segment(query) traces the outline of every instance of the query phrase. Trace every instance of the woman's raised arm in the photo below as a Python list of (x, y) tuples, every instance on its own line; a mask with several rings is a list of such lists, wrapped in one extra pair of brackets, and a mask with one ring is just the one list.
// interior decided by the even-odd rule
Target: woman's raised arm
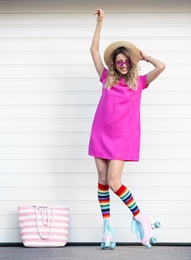
[(101, 58), (99, 51), (100, 39), (101, 29), (104, 16), (104, 12), (100, 9), (96, 9), (94, 13), (94, 15), (97, 15), (97, 23), (94, 34), (92, 41), (91, 47), (90, 50), (95, 67), (100, 77), (101, 77), (104, 67), (104, 65)]
[(150, 56), (147, 56), (144, 52), (140, 51), (141, 56), (141, 60), (144, 60), (151, 63), (155, 68), (149, 72), (147, 74), (147, 84), (149, 84), (154, 80), (163, 72), (165, 68), (165, 64), (162, 62), (158, 60), (157, 59)]

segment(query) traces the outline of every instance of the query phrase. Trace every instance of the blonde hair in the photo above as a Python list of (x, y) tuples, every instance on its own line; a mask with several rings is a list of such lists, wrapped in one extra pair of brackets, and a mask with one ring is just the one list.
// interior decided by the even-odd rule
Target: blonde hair
[(128, 58), (131, 64), (128, 72), (124, 77), (126, 83), (129, 87), (129, 88), (133, 90), (137, 90), (138, 82), (138, 75), (139, 77), (138, 70), (138, 66), (137, 62), (134, 61), (130, 51), (124, 47), (120, 47), (115, 50), (114, 51), (111, 56), (110, 62), (108, 65), (108, 76), (104, 85), (105, 85), (106, 88), (109, 89), (113, 86), (118, 84), (120, 79), (120, 75), (116, 68), (115, 67), (115, 62), (117, 55), (122, 53), (123, 54)]

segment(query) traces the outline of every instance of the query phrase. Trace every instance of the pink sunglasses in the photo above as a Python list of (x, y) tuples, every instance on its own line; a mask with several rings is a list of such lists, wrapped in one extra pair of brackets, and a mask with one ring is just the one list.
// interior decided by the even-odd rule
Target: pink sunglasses
[(129, 61), (115, 61), (115, 64), (120, 67), (122, 67), (124, 64), (129, 67), (131, 64)]

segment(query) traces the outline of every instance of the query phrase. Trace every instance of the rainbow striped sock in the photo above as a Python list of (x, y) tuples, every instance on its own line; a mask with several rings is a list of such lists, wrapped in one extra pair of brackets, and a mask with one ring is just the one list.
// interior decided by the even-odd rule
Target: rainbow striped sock
[(134, 216), (138, 215), (140, 212), (140, 211), (130, 191), (123, 185), (115, 192), (116, 195), (120, 197), (120, 198), (128, 207)]
[(109, 186), (107, 185), (105, 185), (98, 183), (98, 199), (100, 206), (103, 218), (110, 218), (110, 201)]

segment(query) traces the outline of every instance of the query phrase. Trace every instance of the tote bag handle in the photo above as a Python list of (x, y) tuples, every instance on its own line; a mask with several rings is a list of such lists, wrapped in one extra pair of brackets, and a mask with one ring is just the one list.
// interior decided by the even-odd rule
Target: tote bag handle
[[(52, 217), (50, 222), (50, 216), (49, 207), (46, 208), (47, 212), (47, 222), (45, 222), (45, 218), (43, 210), (39, 207), (38, 206), (34, 206), (35, 211), (36, 213), (36, 217), (37, 229), (40, 237), (44, 240), (46, 240), (50, 238), (52, 232), (53, 224), (54, 212), (54, 208), (52, 208)], [(39, 225), (38, 212), (40, 212), (41, 213), (43, 225), (46, 226), (50, 227), (50, 228), (49, 232), (47, 236), (43, 236), (40, 230)]]

